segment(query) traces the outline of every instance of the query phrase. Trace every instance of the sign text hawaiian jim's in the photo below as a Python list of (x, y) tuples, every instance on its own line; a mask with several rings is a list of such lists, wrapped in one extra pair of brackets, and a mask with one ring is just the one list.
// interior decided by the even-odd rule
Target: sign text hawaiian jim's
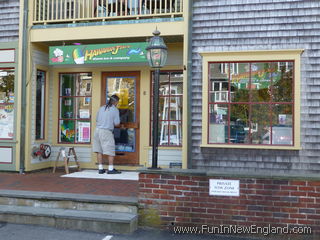
[(49, 47), (49, 64), (52, 65), (75, 64), (82, 64), (105, 63), (135, 62), (147, 62), (146, 54), (146, 50), (147, 42), (141, 42), (137, 43), (132, 43), (110, 44), (84, 45), (60, 46)]

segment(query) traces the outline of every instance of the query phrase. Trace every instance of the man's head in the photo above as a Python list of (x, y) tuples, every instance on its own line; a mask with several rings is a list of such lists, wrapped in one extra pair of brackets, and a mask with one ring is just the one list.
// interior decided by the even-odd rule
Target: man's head
[(117, 105), (119, 101), (119, 97), (118, 96), (114, 94), (114, 96), (113, 94), (110, 98), (110, 104), (112, 104), (116, 106)]

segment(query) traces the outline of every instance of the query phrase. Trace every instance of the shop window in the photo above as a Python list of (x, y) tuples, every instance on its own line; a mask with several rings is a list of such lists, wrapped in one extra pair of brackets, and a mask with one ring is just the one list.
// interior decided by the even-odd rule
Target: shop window
[[(160, 74), (159, 101), (159, 140), (159, 146), (182, 146), (182, 113), (183, 77), (183, 71), (161, 71)], [(150, 144), (152, 144), (152, 111), (151, 112), (151, 122), (150, 126), (151, 131)], [(152, 110), (152, 106), (153, 92), (151, 88), (151, 110)], [(154, 74), (152, 74), (152, 87), (153, 85), (153, 80)]]
[(15, 97), (14, 92), (15, 74), (14, 69), (0, 69), (0, 139), (6, 139), (10, 140), (13, 139), (14, 135), (14, 105)]
[[(299, 68), (300, 60), (299, 55), (301, 51), (289, 50), (287, 58), (285, 57), (287, 52), (281, 54), (280, 50), (278, 56), (273, 52), (265, 51), (265, 57), (260, 52), (254, 53), (238, 53), (240, 61), (228, 61), (228, 56), (218, 56), (214, 54), (211, 56), (204, 54), (204, 72), (204, 88), (203, 111), (203, 145), (207, 146), (214, 145), (218, 146), (225, 145), (236, 146), (295, 147), (299, 146), (298, 141), (299, 135), (299, 100), (299, 92), (295, 90), (299, 84)], [(225, 59), (225, 61), (211, 61), (220, 59)], [(235, 58), (232, 52), (230, 59)], [(245, 61), (246, 57), (251, 60)]]
[(36, 125), (35, 134), (36, 140), (40, 140), (45, 138), (44, 133), (45, 135), (45, 109), (46, 99), (45, 95), (46, 83), (46, 72), (44, 71), (38, 70), (37, 72), (36, 87)]
[[(209, 63), (209, 122), (209, 143), (248, 144), (289, 145), (293, 145), (293, 83), (294, 61), (282, 62), (269, 62), (254, 62), (228, 63)], [(238, 65), (238, 73), (231, 70), (235, 65)], [(229, 65), (228, 71), (225, 71), (225, 65)]]
[(59, 105), (59, 143), (85, 143), (87, 144), (91, 142), (91, 121), (92, 79), (92, 73), (64, 73), (60, 75)]

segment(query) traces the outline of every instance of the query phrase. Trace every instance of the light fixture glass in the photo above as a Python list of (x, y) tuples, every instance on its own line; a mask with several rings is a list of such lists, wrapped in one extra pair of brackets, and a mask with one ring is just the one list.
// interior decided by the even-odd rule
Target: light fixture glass
[(167, 58), (167, 47), (164, 42), (163, 38), (159, 36), (160, 34), (160, 32), (156, 29), (153, 33), (154, 36), (150, 39), (148, 47), (146, 48), (147, 52), (147, 57), (149, 64), (152, 68), (160, 68), (164, 66), (166, 62)]

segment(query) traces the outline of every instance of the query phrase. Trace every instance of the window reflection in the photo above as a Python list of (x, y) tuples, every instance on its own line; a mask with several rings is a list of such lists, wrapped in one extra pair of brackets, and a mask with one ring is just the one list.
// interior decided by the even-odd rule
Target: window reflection
[[(136, 81), (135, 77), (107, 77), (107, 87), (106, 91), (107, 97), (116, 94), (120, 99), (117, 108), (119, 109), (120, 117), (120, 121), (122, 124), (126, 124), (134, 123), (136, 118), (135, 100), (136, 86), (135, 87)], [(133, 128), (114, 128), (114, 134), (116, 149), (116, 151), (127, 152), (135, 152), (135, 138), (136, 130)]]
[[(164, 146), (178, 146), (182, 145), (182, 110), (183, 104), (182, 100), (183, 88), (183, 71), (161, 71), (160, 74), (159, 102), (159, 145)], [(152, 119), (153, 117), (151, 112), (150, 120), (151, 132), (150, 136), (152, 136)], [(153, 93), (151, 89), (151, 106), (153, 100), (152, 95)], [(150, 142), (152, 145), (152, 138), (150, 138)], [(153, 82), (153, 73), (152, 75), (152, 84)]]
[(122, 123), (126, 123), (135, 122), (135, 78), (131, 77), (119, 77), (115, 78), (108, 78), (107, 81), (107, 97), (109, 97), (114, 94), (116, 94), (120, 99), (118, 104), (117, 107), (119, 109), (120, 115), (120, 120)]
[(38, 139), (44, 139), (44, 135), (45, 117), (45, 92), (46, 72), (39, 70), (37, 70), (36, 87), (36, 105), (35, 122), (36, 120), (35, 129), (35, 138)]
[(135, 129), (128, 128), (124, 129), (116, 128), (114, 130), (114, 134), (116, 149), (116, 151), (133, 152), (135, 152)]
[(280, 62), (276, 61), (260, 62), (251, 62), (246, 62), (209, 63), (209, 133), (208, 143), (250, 144), (283, 145), (293, 145), (293, 78), (294, 62), (290, 61)]

